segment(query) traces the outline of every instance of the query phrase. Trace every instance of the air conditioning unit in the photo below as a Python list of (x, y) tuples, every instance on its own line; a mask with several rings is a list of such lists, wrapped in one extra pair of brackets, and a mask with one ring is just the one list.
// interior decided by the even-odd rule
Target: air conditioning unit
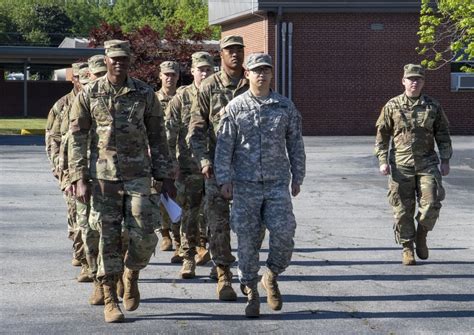
[(458, 79), (456, 87), (456, 90), (469, 89), (473, 89), (474, 91), (474, 73), (464, 73), (458, 75)]

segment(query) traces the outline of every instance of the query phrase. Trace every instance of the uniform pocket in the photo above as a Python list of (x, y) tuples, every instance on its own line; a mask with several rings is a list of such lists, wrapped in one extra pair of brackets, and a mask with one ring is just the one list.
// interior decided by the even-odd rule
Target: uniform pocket
[(399, 189), (398, 184), (394, 183), (393, 181), (389, 181), (389, 189), (387, 193), (387, 195), (388, 201), (390, 205), (395, 207), (400, 205), (400, 200)]

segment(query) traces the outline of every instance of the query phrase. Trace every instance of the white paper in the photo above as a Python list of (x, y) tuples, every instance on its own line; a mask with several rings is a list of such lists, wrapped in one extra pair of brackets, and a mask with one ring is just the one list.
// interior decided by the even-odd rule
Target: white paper
[(182, 213), (182, 209), (181, 208), (169, 195), (167, 200), (164, 195), (160, 193), (160, 200), (163, 205), (165, 208), (170, 218), (172, 223), (176, 223), (180, 221)]

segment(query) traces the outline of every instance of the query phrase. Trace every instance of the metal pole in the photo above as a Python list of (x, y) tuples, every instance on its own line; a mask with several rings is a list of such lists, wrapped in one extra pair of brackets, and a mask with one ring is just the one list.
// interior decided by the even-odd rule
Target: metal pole
[(28, 68), (28, 63), (25, 59), (23, 73), (24, 74), (23, 85), (23, 116), (26, 117), (28, 116), (28, 102), (27, 95), (28, 93), (27, 88), (28, 72), (27, 74)]
[(288, 25), (288, 97), (291, 101), (292, 97), (292, 45), (293, 25), (291, 21)]
[(286, 96), (286, 47), (287, 41), (286, 43), (287, 23), (283, 21), (281, 30), (282, 32), (282, 51), (281, 66), (282, 70), (281, 81), (282, 81), (281, 92), (282, 95)]

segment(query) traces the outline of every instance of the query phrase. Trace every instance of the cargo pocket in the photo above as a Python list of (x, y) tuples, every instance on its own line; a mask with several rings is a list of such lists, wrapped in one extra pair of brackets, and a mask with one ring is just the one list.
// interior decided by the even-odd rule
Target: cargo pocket
[(389, 183), (389, 189), (387, 193), (387, 197), (390, 205), (395, 207), (400, 205), (400, 198), (398, 190), (398, 184), (395, 183), (391, 181)]

